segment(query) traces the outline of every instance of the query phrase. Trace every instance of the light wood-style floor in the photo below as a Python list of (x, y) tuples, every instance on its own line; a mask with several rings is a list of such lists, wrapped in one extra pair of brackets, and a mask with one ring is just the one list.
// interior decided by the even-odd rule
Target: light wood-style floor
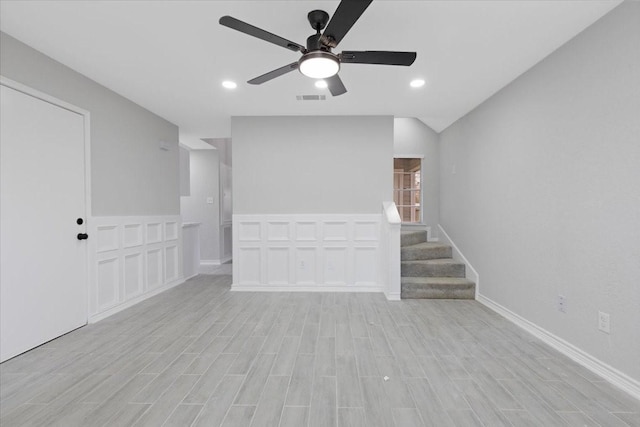
[(406, 427), (417, 426), (640, 426), (640, 402), (628, 396), (474, 301), (414, 300), (388, 303), (382, 294), (311, 293), (230, 293), (230, 275), (203, 275), (96, 324), (86, 326), (1, 365), (1, 426), (246, 426), (291, 427), (314, 426)]

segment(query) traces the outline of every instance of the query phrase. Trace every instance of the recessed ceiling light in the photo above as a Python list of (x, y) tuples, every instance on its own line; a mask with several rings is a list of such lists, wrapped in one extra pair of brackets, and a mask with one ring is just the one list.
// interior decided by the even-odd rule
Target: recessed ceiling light
[(226, 80), (222, 82), (222, 86), (228, 89), (234, 89), (238, 86), (237, 85), (235, 82), (227, 80)]
[(410, 86), (414, 88), (418, 88), (424, 86), (425, 84), (425, 80), (421, 79), (415, 79), (410, 82)]
[(326, 81), (322, 80), (317, 80), (315, 83), (316, 88), (320, 89), (324, 89), (328, 87), (328, 85)]

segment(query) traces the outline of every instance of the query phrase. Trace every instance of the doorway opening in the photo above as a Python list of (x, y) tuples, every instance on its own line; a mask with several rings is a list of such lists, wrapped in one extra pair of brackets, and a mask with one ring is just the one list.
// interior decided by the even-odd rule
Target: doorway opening
[(422, 223), (421, 193), (421, 174), (422, 158), (394, 158), (394, 201), (398, 209), (401, 219), (403, 223)]

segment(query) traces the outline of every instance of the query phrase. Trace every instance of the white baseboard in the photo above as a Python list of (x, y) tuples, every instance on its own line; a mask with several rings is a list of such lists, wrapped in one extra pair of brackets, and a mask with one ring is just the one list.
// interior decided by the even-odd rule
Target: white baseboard
[(387, 300), (392, 301), (400, 301), (401, 299), (401, 294), (398, 292), (385, 292), (385, 297), (386, 295)]
[(243, 285), (233, 284), (231, 287), (231, 291), (262, 292), (383, 292), (383, 288), (378, 286), (364, 286), (350, 287), (342, 286), (320, 285), (292, 285), (288, 286), (284, 285)]
[(465, 272), (466, 278), (474, 282), (475, 284), (475, 295), (476, 299), (478, 298), (480, 289), (480, 280), (478, 272), (475, 269), (452, 240), (441, 225), (439, 223), (438, 226), (443, 243), (451, 246), (453, 250), (453, 258), (457, 261), (461, 262), (465, 264)]
[(476, 298), (477, 301), (494, 311), (521, 328), (530, 333), (561, 353), (598, 375), (607, 381), (628, 393), (636, 399), (640, 400), (640, 382), (634, 379), (594, 357), (559, 337), (533, 323), (486, 297), (479, 294)]
[(211, 260), (200, 260), (200, 267), (204, 267), (219, 266), (223, 264), (227, 263), (232, 260), (232, 256), (229, 256), (221, 259)]
[(165, 285), (126, 301), (118, 305), (96, 314), (89, 317), (88, 322), (89, 324), (97, 322), (113, 315), (143, 301), (181, 284), (185, 283), (186, 279), (184, 280), (176, 280)]

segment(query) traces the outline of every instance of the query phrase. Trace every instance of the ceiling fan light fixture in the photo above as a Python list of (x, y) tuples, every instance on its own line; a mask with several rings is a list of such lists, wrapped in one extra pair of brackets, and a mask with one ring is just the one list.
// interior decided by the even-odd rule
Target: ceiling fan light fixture
[(328, 86), (327, 82), (324, 80), (317, 80), (315, 83), (315, 87), (319, 89), (326, 89)]
[(323, 79), (331, 77), (338, 73), (340, 68), (340, 64), (337, 56), (329, 52), (323, 51), (312, 51), (303, 55), (299, 62), (299, 69), (301, 73), (308, 77), (316, 79)]
[(421, 79), (415, 79), (410, 82), (410, 86), (414, 88), (419, 88), (425, 85), (425, 80)]

